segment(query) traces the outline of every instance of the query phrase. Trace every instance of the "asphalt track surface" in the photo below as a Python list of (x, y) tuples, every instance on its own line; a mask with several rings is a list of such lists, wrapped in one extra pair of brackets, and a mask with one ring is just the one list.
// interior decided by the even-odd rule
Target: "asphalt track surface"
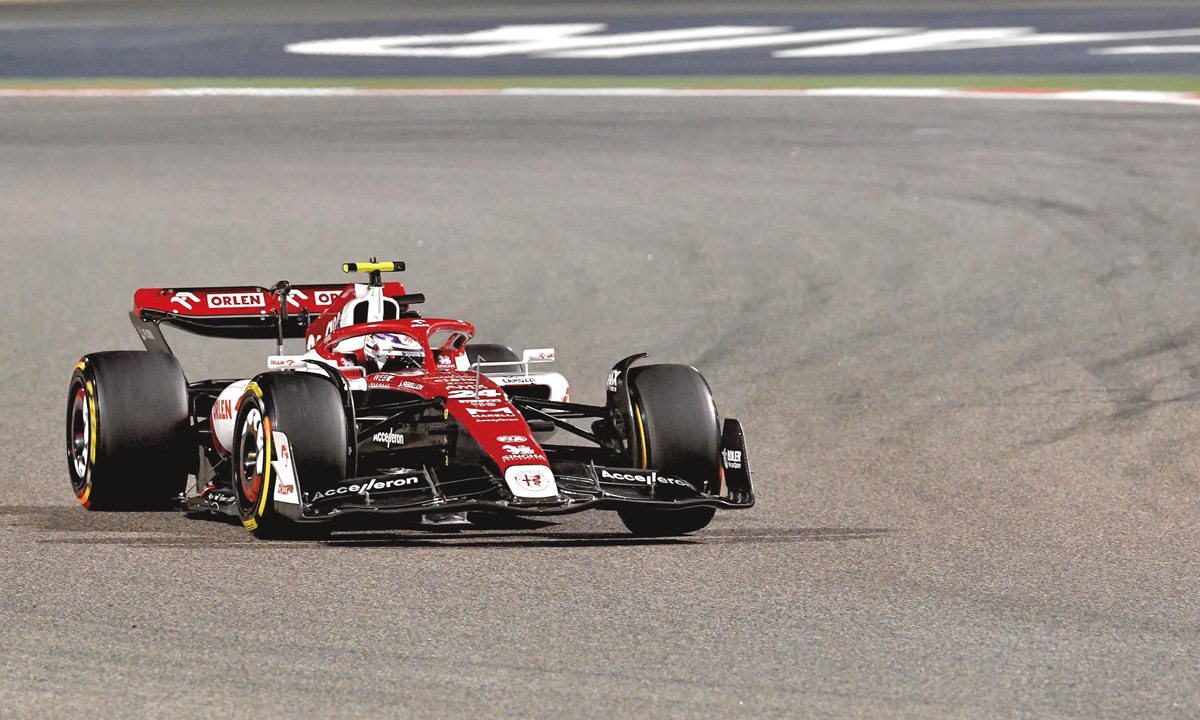
[[(778, 6), (726, 6), (720, 15), (703, 4), (692, 10), (651, 5), (638, 12), (626, 6), (553, 3), (516, 8), (479, 6), (470, 15), (435, 13), (417, 4), (351, 6), (340, 18), (275, 1), (248, 21), (230, 19), (245, 16), (218, 3), (203, 3), (189, 14), (172, 2), (159, 9), (147, 4), (113, 2), (58, 9), (54, 6), (0, 8), (0, 78), (52, 79), (56, 78), (341, 77), (830, 75), (877, 74), (1200, 74), (1200, 6), (1151, 4), (1118, 8), (1066, 6), (1019, 7), (982, 3), (879, 3), (871, 10), (801, 3)], [(574, 57), (534, 52), (512, 52), (479, 57), (382, 57), (306, 54), (284, 50), (294, 44), (342, 38), (473, 34), (503, 26), (585, 22), (598, 27), (578, 34), (585, 42), (620, 34), (691, 31), (722, 26), (779, 30), (750, 40), (780, 43), (768, 36), (867, 28), (949, 31), (985, 28), (1034, 28), (1039, 34), (1103, 34), (1193, 30), (1196, 34), (1173, 38), (1109, 39), (967, 49), (929, 48), (918, 51), (784, 57), (775, 52), (808, 51), (861, 39), (795, 40), (789, 43), (681, 51), (660, 41), (634, 55), (618, 57)], [(1184, 46), (1192, 50), (1162, 53), (1104, 54), (1114, 49), (1143, 47)], [(450, 40), (435, 47), (461, 44)]]
[[(1196, 316), (1200, 114), (1189, 108), (956, 99), (387, 98), (11, 99), (0, 102), (0, 332), (0, 717), (1108, 717), (1193, 717), (1200, 700), (1198, 634), (1200, 325)], [(430, 296), (427, 312), (475, 321), (483, 339), (556, 349), (578, 400), (599, 401), (609, 364), (636, 350), (703, 370), (724, 413), (744, 420), (760, 499), (753, 511), (720, 514), (710, 528), (686, 540), (635, 541), (609, 513), (576, 515), (546, 526), (445, 535), (400, 532), (339, 536), (327, 543), (261, 543), (237, 526), (161, 514), (88, 514), (72, 499), (63, 465), (61, 413), (70, 368), (85, 351), (136, 347), (126, 314), (137, 286), (338, 280), (338, 263), (375, 254), (408, 260), (407, 286)], [(270, 346), (176, 340), (192, 378), (256, 372)]]

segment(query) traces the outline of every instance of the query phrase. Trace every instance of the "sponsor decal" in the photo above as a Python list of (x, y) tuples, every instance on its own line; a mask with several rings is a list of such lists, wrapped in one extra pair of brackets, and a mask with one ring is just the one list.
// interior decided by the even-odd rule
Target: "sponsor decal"
[(723, 466), (727, 469), (741, 469), (743, 461), (743, 453), (739, 450), (722, 450), (721, 453)]
[(298, 367), (306, 364), (304, 361), (296, 358), (273, 356), (268, 358), (268, 368), (271, 369)]
[(402, 388), (415, 391), (423, 390), (425, 386), (422, 384), (406, 380), (402, 381), (398, 381), (396, 375), (389, 373), (378, 373), (370, 376), (371, 386), (390, 389), (395, 388)]
[(349, 494), (354, 495), (365, 495), (372, 492), (379, 492), (389, 490), (396, 490), (419, 484), (422, 479), (420, 475), (410, 475), (406, 476), (394, 477), (384, 479), (371, 479), (364, 483), (345, 485), (319, 492), (313, 496), (312, 501), (316, 501)]
[(518, 484), (527, 489), (534, 490), (541, 489), (545, 484), (545, 480), (541, 473), (529, 471), (522, 471), (514, 476)]
[(290, 444), (285, 434), (278, 431), (272, 431), (272, 437), (278, 456), (270, 462), (276, 474), (276, 479), (274, 489), (274, 500), (291, 504), (299, 504), (294, 471), (290, 449)]
[(504, 406), (496, 407), (469, 407), (465, 408), (472, 418), (479, 422), (499, 422), (515, 420), (518, 416), (510, 407)]
[(192, 310), (192, 303), (199, 302), (200, 298), (192, 293), (184, 291), (175, 293), (170, 302), (179, 304), (188, 310)]
[(413, 327), (427, 327), (428, 323), (426, 321), (419, 319), (411, 321), (410, 326)]
[(202, 496), (203, 500), (210, 503), (218, 505), (225, 505), (235, 503), (236, 497), (231, 493), (219, 491), (205, 492)]
[(376, 433), (372, 436), (372, 441), (379, 444), (385, 444), (389, 449), (393, 444), (402, 445), (404, 442), (404, 435), (389, 429), (389, 430)]
[(211, 419), (216, 420), (234, 420), (235, 405), (234, 407), (235, 400), (231, 398), (229, 399), (218, 399), (214, 404), (211, 413)]
[(548, 462), (547, 458), (543, 455), (538, 453), (531, 455), (505, 455), (501, 456), (501, 462), (505, 463), (526, 462)]
[(546, 462), (545, 456), (540, 453), (535, 449), (527, 445), (519, 445), (505, 444), (502, 447), (506, 454), (501, 457), (501, 461), (506, 463), (511, 462), (523, 462), (527, 463), (533, 461), (542, 462)]
[(208, 307), (217, 309), (232, 308), (258, 308), (265, 307), (265, 299), (262, 292), (248, 292), (246, 293), (212, 293), (207, 296)]
[(314, 292), (313, 299), (314, 304), (321, 306), (331, 305), (340, 294), (343, 291), (337, 290), (320, 290)]
[(612, 472), (606, 469), (601, 469), (601, 479), (640, 483), (649, 485), (658, 484), (669, 484), (694, 489), (690, 484), (683, 480), (667, 476), (659, 476), (656, 471), (640, 471)]
[(616, 369), (613, 369), (608, 376), (607, 380), (606, 387), (609, 392), (615, 392), (618, 388), (618, 381), (620, 377), (620, 371)]
[(503, 376), (496, 378), (491, 378), (496, 382), (503, 385), (534, 385), (538, 384), (538, 380), (535, 378), (527, 376)]
[(528, 440), (527, 436), (517, 435), (505, 435), (497, 437), (497, 441), (503, 443), (520, 443), (527, 442)]
[(548, 467), (537, 465), (512, 466), (505, 471), (505, 479), (509, 489), (516, 498), (549, 498), (557, 496), (557, 489), (553, 474)]
[(469, 399), (477, 397), (482, 398), (493, 398), (502, 396), (502, 392), (493, 388), (480, 387), (477, 392), (473, 385), (469, 387), (460, 389), (450, 389), (448, 393), (448, 399), (457, 400)]

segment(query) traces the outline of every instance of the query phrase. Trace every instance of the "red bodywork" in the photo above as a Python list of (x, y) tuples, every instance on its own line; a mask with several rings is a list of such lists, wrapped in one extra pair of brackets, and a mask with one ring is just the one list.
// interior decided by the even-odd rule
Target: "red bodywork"
[[(393, 390), (417, 395), (424, 399), (445, 398), (447, 412), (471, 435), (503, 471), (514, 465), (548, 465), (548, 460), (519, 410), (509, 402), (503, 390), (486, 376), (466, 369), (465, 345), (476, 329), (470, 323), (449, 319), (406, 318), (348, 325), (328, 333), (328, 328), (347, 303), (357, 299), (354, 285), (297, 285), (287, 295), (287, 313), (292, 316), (307, 312), (314, 317), (308, 325), (304, 337), (310, 353), (336, 367), (348, 379), (365, 379), (368, 390)], [(135, 292), (135, 314), (147, 309), (195, 320), (280, 315), (281, 296), (259, 286), (179, 289), (144, 288)], [(420, 342), (425, 352), (424, 369), (398, 373), (384, 372), (365, 374), (362, 355), (337, 352), (333, 349), (342, 341), (377, 333), (403, 333)], [(384, 297), (403, 297), (406, 291), (400, 282), (383, 283)], [(437, 347), (430, 346), (431, 337), (444, 333), (448, 339)]]
[[(280, 313), (280, 296), (265, 288), (254, 286), (173, 289), (167, 288), (144, 288), (136, 291), (134, 301), (136, 313), (148, 309), (170, 314), (196, 318), (244, 317), (257, 315), (264, 316)], [(306, 311), (314, 317), (323, 315), (331, 309), (335, 315), (354, 294), (353, 285), (296, 285), (288, 294), (287, 309), (290, 314), (299, 314)], [(384, 283), (384, 295), (404, 295), (404, 286), (398, 282)]]

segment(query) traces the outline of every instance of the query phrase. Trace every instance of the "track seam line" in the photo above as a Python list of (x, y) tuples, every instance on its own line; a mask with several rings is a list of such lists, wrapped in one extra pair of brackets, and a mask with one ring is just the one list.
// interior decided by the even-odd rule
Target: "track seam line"
[(994, 89), (851, 87), (774, 89), (710, 88), (697, 89), (644, 87), (572, 88), (519, 87), (497, 88), (370, 88), (348, 87), (304, 88), (276, 87), (198, 87), (190, 88), (0, 88), (0, 98), (163, 98), (184, 97), (336, 98), (359, 97), (438, 97), (455, 96), (478, 97), (643, 97), (666, 98), (783, 98), (828, 97), (849, 98), (1050, 100), (1084, 102), (1112, 102), (1200, 106), (1200, 94), (1187, 92), (1132, 90), (1049, 90), (1037, 88), (998, 88)]

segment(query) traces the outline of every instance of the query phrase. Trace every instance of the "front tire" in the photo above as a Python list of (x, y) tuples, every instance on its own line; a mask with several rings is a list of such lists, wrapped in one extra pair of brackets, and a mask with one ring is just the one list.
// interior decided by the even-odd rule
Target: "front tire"
[(280, 512), (276, 507), (279, 441), (286, 437), (295, 483), (289, 492), (298, 502), (303, 484), (313, 490), (335, 486), (346, 478), (348, 454), (347, 420), (340, 393), (328, 378), (308, 373), (282, 372), (261, 375), (248, 385), (240, 401), (232, 451), (233, 481), (240, 517), (244, 526), (259, 537), (280, 539), (319, 536), (318, 532), (305, 532), (307, 526)]
[(189, 466), (190, 419), (187, 381), (176, 358), (168, 353), (137, 351), (113, 351), (86, 355), (76, 366), (69, 385), (66, 420), (68, 469), (73, 489), (78, 500), (89, 510), (135, 511), (168, 508), (185, 490)]
[[(715, 492), (719, 487), (719, 468), (720, 424), (711, 391), (701, 374), (689, 365), (661, 364), (633, 368), (628, 375), (634, 402), (634, 428), (641, 440), (639, 457), (634, 458), (635, 465), (685, 479), (702, 492)], [(621, 520), (632, 533), (641, 536), (671, 536), (695, 532), (707, 526), (715, 515), (715, 507), (694, 507), (681, 509), (634, 508), (617, 511)]]

